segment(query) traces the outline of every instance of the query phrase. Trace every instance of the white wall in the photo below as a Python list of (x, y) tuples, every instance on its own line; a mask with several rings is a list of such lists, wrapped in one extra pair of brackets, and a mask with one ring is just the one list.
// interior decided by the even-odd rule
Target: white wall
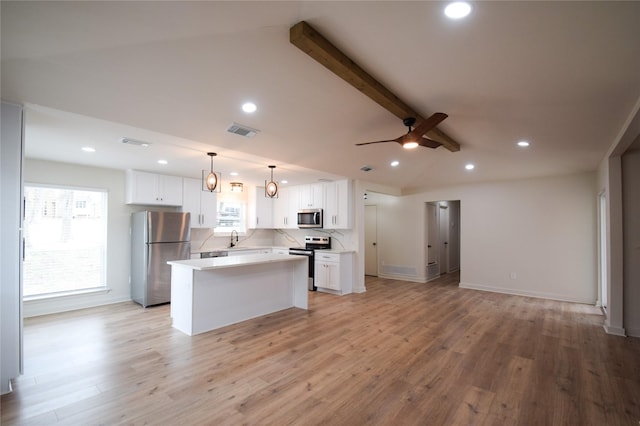
[(24, 183), (42, 183), (52, 185), (64, 185), (78, 187), (105, 188), (108, 192), (108, 225), (107, 248), (107, 282), (108, 292), (89, 293), (82, 295), (73, 295), (54, 298), (28, 301), (24, 303), (24, 316), (27, 317), (114, 303), (130, 300), (129, 276), (130, 272), (130, 216), (132, 212), (146, 209), (142, 206), (125, 205), (125, 172), (120, 170), (90, 167), (41, 160), (25, 159)]
[(11, 380), (17, 377), (22, 370), (22, 294), (21, 290), (22, 238), (22, 170), (23, 132), (23, 111), (20, 105), (2, 102), (1, 110), (0, 181), (1, 186), (0, 213), (0, 338), (0, 393), (4, 394), (11, 390)]
[[(368, 203), (378, 205), (378, 255), (381, 269), (396, 271), (394, 278), (426, 282), (424, 203), (429, 201), (461, 200), (461, 287), (595, 304), (597, 291), (596, 270), (596, 182), (595, 173), (578, 174), (516, 181), (478, 184), (445, 188), (401, 197), (378, 195), (370, 196)], [(510, 278), (513, 271), (517, 278)]]
[(640, 337), (640, 190), (640, 151), (633, 151), (622, 156), (622, 188), (623, 210), (623, 227), (624, 231), (623, 238), (623, 292), (624, 296), (623, 307), (624, 327), (628, 335)]
[(622, 161), (621, 157), (640, 136), (640, 97), (639, 97), (618, 134), (613, 141), (598, 168), (598, 193), (603, 193), (606, 199), (606, 212), (607, 238), (605, 242), (605, 249), (607, 269), (607, 291), (608, 307), (604, 327), (607, 333), (622, 336), (626, 336), (625, 326), (623, 321), (625, 300), (624, 287), (624, 271), (623, 260), (625, 256), (624, 243), (623, 215), (622, 184)]

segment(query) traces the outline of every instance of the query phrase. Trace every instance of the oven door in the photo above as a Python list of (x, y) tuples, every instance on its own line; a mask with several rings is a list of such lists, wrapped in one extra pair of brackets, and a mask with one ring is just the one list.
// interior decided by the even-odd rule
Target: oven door
[(313, 250), (310, 250), (302, 248), (290, 248), (289, 251), (289, 255), (300, 255), (308, 257), (308, 289), (311, 291), (316, 291), (317, 287), (314, 284), (314, 254)]

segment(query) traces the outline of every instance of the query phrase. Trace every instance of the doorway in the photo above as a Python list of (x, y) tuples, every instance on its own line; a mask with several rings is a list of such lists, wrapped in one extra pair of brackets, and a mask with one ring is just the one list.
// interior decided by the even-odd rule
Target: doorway
[(378, 264), (377, 247), (377, 206), (373, 205), (365, 205), (365, 275), (374, 276), (378, 276), (378, 272), (377, 268)]
[(454, 200), (452, 201), (438, 201), (426, 203), (426, 221), (425, 228), (426, 232), (425, 239), (427, 247), (425, 247), (427, 271), (426, 270), (427, 280), (432, 280), (442, 275), (459, 271), (460, 267), (460, 200)]

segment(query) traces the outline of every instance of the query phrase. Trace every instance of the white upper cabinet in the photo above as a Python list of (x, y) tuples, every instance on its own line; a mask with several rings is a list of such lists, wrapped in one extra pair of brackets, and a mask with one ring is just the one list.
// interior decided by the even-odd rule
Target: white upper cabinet
[(191, 212), (191, 228), (215, 228), (217, 219), (217, 193), (202, 190), (202, 184), (201, 179), (183, 178), (183, 205), (182, 212)]
[(154, 205), (171, 206), (182, 206), (183, 200), (183, 177), (163, 175), (132, 170), (127, 170), (126, 177), (126, 204)]
[(350, 229), (353, 225), (353, 198), (352, 181), (348, 180), (342, 180), (323, 184), (325, 188), (324, 216), (324, 228), (331, 229)]
[(324, 200), (324, 187), (322, 183), (315, 184), (303, 185), (297, 187), (299, 191), (299, 203), (298, 205), (300, 209), (317, 208), (323, 208)]
[(256, 187), (250, 186), (248, 190), (249, 199), (248, 228), (253, 229), (273, 229), (274, 227), (273, 221), (274, 199), (265, 196), (265, 187)]
[(278, 192), (278, 198), (273, 198), (274, 206), (274, 210), (273, 227), (279, 229), (288, 229), (297, 228), (298, 193), (294, 187), (289, 188), (280, 188)]

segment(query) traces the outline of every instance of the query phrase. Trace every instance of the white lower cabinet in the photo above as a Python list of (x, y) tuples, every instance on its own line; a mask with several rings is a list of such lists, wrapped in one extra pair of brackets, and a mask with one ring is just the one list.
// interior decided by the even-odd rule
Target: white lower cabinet
[(352, 253), (326, 253), (322, 251), (316, 251), (314, 267), (315, 271), (314, 282), (319, 291), (323, 291), (327, 290), (332, 293), (341, 294), (347, 294), (351, 293), (353, 287), (352, 282), (353, 278), (352, 273)]

